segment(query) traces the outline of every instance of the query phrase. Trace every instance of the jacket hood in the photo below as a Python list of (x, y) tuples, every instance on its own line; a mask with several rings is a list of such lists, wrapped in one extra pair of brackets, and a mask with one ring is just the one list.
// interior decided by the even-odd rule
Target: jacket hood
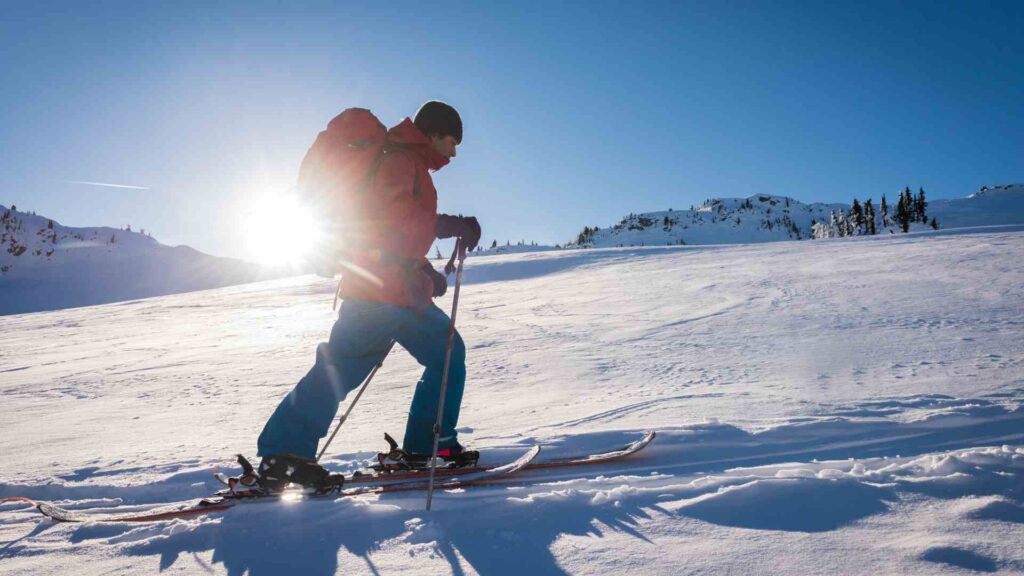
[(449, 163), (449, 158), (437, 153), (431, 145), (430, 139), (419, 130), (410, 118), (405, 118), (402, 122), (388, 130), (388, 140), (402, 146), (422, 159), (428, 169), (436, 171)]

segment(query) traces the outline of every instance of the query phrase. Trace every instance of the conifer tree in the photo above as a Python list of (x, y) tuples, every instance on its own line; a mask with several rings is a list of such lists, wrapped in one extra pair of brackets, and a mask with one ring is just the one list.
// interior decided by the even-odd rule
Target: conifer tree
[(884, 192), (881, 197), (881, 202), (880, 206), (882, 217), (881, 219), (883, 228), (888, 226), (888, 214), (889, 216), (887, 201)]
[(876, 235), (875, 210), (870, 198), (865, 201), (864, 206), (865, 219), (866, 227), (865, 232), (869, 235)]
[(912, 211), (911, 198), (911, 194), (908, 187), (904, 192), (901, 192), (896, 214), (897, 220), (903, 233), (909, 232), (909, 224), (912, 218), (911, 209)]
[(926, 203), (925, 193), (922, 186), (919, 191), (916, 201), (916, 211), (920, 222), (927, 224), (928, 220), (926, 213), (927, 201)]
[(902, 230), (904, 217), (906, 210), (905, 199), (904, 194), (901, 190), (899, 197), (898, 203), (895, 212), (896, 223)]
[(863, 210), (858, 200), (854, 197), (850, 213), (850, 222), (854, 235), (861, 235), (863, 224)]

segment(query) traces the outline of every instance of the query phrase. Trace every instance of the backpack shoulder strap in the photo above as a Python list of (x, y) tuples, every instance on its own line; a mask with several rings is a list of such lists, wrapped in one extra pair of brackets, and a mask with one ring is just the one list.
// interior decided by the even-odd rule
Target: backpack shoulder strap
[(375, 177), (380, 163), (386, 155), (395, 152), (399, 152), (405, 155), (411, 161), (417, 169), (414, 170), (413, 198), (418, 200), (421, 195), (419, 172), (416, 159), (412, 157), (412, 153), (404, 146), (393, 142), (389, 140), (383, 147), (380, 153), (376, 159), (372, 169), (372, 175)]

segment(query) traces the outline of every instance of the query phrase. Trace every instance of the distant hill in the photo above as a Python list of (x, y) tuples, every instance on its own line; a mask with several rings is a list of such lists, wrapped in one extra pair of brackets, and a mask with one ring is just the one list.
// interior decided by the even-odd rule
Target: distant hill
[(959, 228), (959, 227), (1024, 223), (1024, 184), (1010, 184), (1006, 185), (982, 186), (979, 191), (964, 198), (931, 201), (928, 208), (928, 216), (935, 216), (942, 228)]
[[(566, 246), (573, 247), (603, 247), (652, 245), (752, 243), (810, 239), (814, 223), (829, 222), (832, 212), (849, 211), (850, 205), (841, 203), (827, 204), (819, 203), (805, 204), (793, 198), (763, 194), (755, 194), (744, 198), (727, 198), (709, 199), (702, 204), (687, 210), (672, 210), (628, 215), (616, 224), (606, 227), (586, 227)], [(940, 228), (1024, 223), (1024, 185), (985, 186), (978, 192), (961, 199), (929, 201), (926, 213), (929, 218), (935, 217)], [(913, 229), (925, 229), (925, 225), (916, 223)], [(895, 202), (897, 194), (893, 194), (890, 202)]]
[(186, 246), (169, 247), (140, 232), (107, 227), (78, 228), (63, 226), (48, 218), (0, 206), (0, 314), (12, 314), (99, 304), (227, 286), (272, 278), (283, 274), (240, 260), (210, 256)]
[(745, 198), (709, 199), (699, 206), (686, 210), (672, 210), (628, 215), (618, 223), (606, 228), (586, 228), (569, 244), (578, 246), (602, 247), (652, 245), (751, 243), (811, 238), (812, 223), (829, 219), (830, 211), (845, 209), (845, 204), (805, 204), (792, 198), (763, 194), (756, 194)]

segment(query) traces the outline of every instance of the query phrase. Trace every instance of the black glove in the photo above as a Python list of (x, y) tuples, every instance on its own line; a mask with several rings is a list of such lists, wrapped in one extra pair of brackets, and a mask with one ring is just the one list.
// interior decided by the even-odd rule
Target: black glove
[(472, 251), (478, 245), (481, 235), (481, 228), (476, 218), (472, 217), (454, 216), (442, 214), (438, 215), (435, 227), (435, 236), (440, 239), (454, 237), (456, 236), (462, 238), (463, 244), (467, 251)]
[(448, 285), (447, 282), (447, 277), (434, 269), (432, 265), (428, 262), (423, 264), (422, 268), (427, 274), (433, 282), (433, 297), (441, 297), (446, 293)]

